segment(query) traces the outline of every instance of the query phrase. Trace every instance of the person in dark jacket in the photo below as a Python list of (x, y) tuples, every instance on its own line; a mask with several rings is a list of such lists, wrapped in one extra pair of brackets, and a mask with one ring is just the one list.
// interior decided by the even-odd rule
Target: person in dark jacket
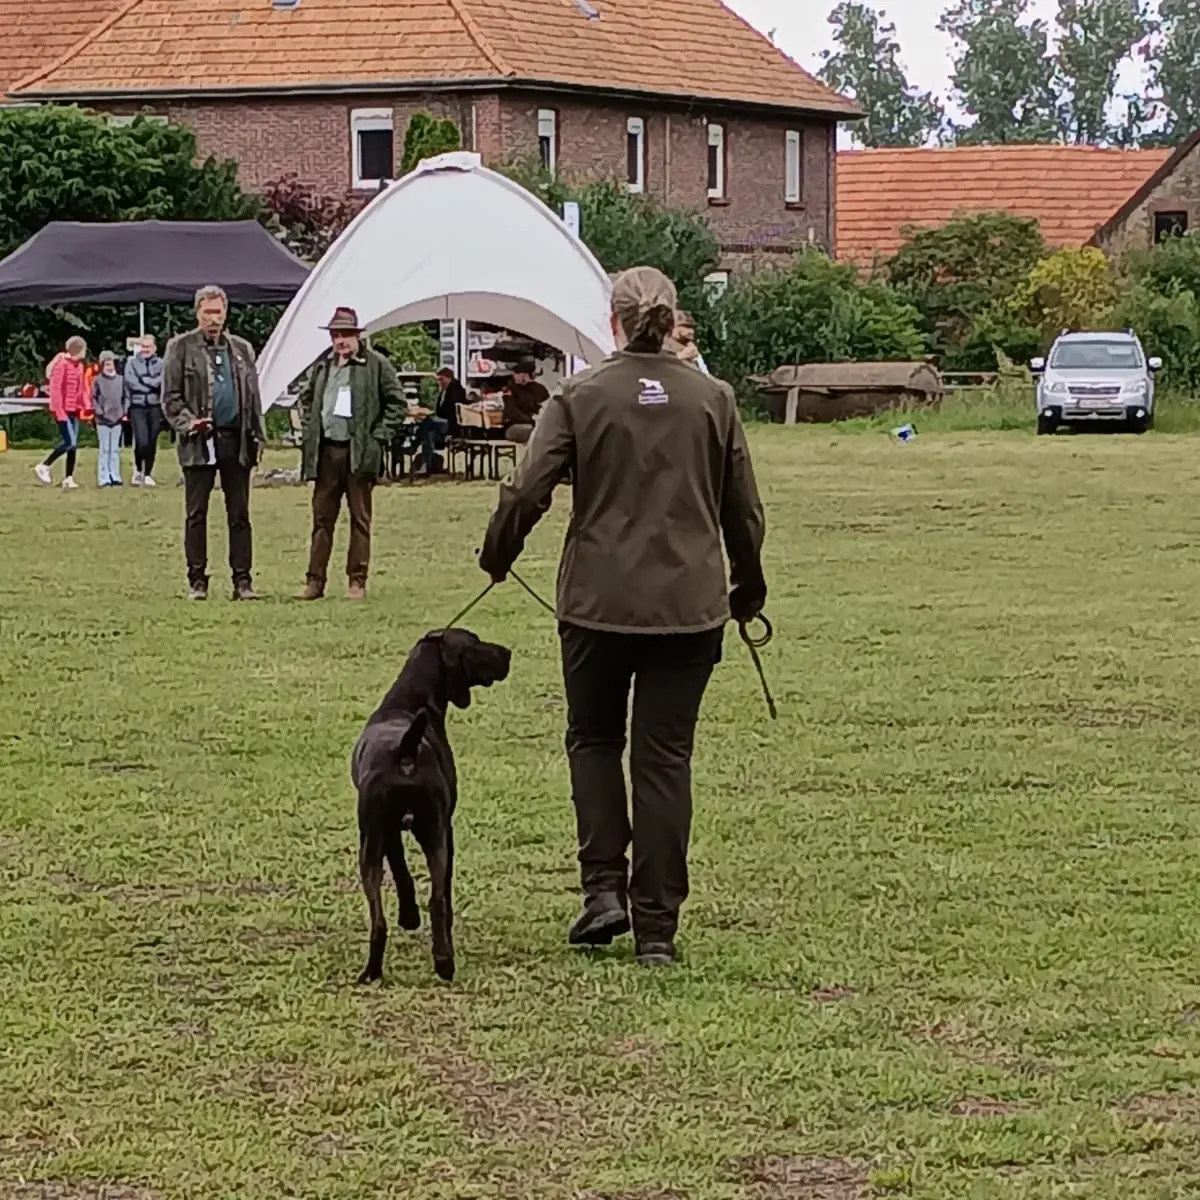
[(124, 384), (130, 424), (133, 434), (134, 460), (135, 471), (132, 480), (133, 486), (156, 487), (153, 473), (156, 459), (157, 441), (163, 425), (162, 408), (162, 359), (158, 356), (155, 338), (149, 334), (140, 339), (136, 352), (126, 359), (124, 367)]
[(350, 532), (346, 567), (349, 599), (364, 599), (370, 563), (373, 490), (382, 470), (384, 450), (403, 423), (407, 410), (402, 386), (388, 358), (362, 344), (358, 316), (352, 308), (338, 307), (327, 327), (332, 347), (315, 365), (299, 399), (302, 427), (302, 477), (314, 483), (312, 502), (313, 521), (306, 584), (298, 599), (314, 601), (324, 596), (334, 534), (344, 496), (349, 510)]
[[(612, 289), (612, 323), (618, 351), (595, 368), (571, 378), (546, 402), (520, 467), (502, 490), (478, 561), (494, 582), (505, 579), (560, 482), (571, 479), (574, 503), (559, 573), (557, 605), (568, 715), (567, 747), (579, 840), (584, 909), (568, 935), (571, 944), (604, 945), (633, 927), (638, 961), (659, 966), (674, 962), (679, 911), (688, 893), (687, 857), (692, 806), (690, 764), (699, 709), (730, 618), (747, 622), (761, 613), (767, 592), (761, 561), (765, 522), (736, 402), (730, 387), (698, 371), (663, 346), (675, 322), (676, 288), (659, 271), (643, 266), (619, 275)], [(621, 765), (629, 725), (632, 825)]]
[(504, 391), (504, 404), (503, 423), (506, 440), (520, 444), (526, 444), (532, 434), (533, 428), (538, 416), (549, 397), (547, 388), (534, 378), (535, 366), (532, 362), (525, 361), (514, 367), (511, 381)]
[(190, 599), (200, 601), (208, 598), (207, 525), (209, 502), (219, 472), (229, 531), (229, 559), (235, 600), (257, 600), (252, 581), (252, 530), (249, 512), (251, 475), (267, 442), (254, 355), (250, 342), (226, 332), (228, 301), (223, 289), (209, 285), (196, 292), (197, 329), (170, 339), (163, 360), (163, 414), (177, 434), (177, 452), (184, 479), (186, 517), (184, 538)]
[(105, 349), (98, 357), (100, 370), (93, 382), (91, 400), (99, 450), (97, 464), (98, 486), (103, 487), (122, 487), (120, 460), (122, 429), (127, 413), (124, 380), (117, 372), (115, 354)]

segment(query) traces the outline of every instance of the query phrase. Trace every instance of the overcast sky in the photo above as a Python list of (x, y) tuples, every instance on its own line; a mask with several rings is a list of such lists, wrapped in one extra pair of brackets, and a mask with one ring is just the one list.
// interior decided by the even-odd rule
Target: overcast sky
[[(936, 28), (940, 15), (950, 5), (948, 0), (882, 0), (879, 5), (896, 26), (904, 62), (910, 81), (922, 89), (931, 90), (944, 98), (948, 85), (950, 43)], [(837, 0), (724, 0), (763, 33), (776, 29), (775, 40), (782, 49), (809, 70), (817, 70), (821, 66), (820, 51), (831, 47), (827, 15), (835, 6)], [(1030, 10), (1043, 19), (1052, 19), (1057, 7), (1056, 0), (1034, 0)], [(1131, 69), (1121, 85), (1131, 90), (1137, 78), (1137, 72)]]

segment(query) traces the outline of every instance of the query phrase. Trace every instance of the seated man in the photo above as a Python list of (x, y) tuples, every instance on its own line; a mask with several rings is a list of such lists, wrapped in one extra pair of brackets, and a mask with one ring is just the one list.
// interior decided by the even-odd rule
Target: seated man
[(436, 376), (439, 393), (436, 409), (432, 414), (426, 411), (413, 432), (413, 436), (419, 451), (420, 465), (414, 468), (415, 474), (427, 474), (434, 469), (437, 451), (443, 448), (448, 436), (458, 434), (457, 408), (467, 402), (465, 390), (449, 367), (441, 367)]
[(534, 379), (534, 363), (524, 362), (514, 368), (511, 382), (504, 394), (504, 410), (503, 423), (505, 436), (508, 441), (521, 444), (529, 441), (538, 413), (549, 398), (549, 393), (545, 386)]

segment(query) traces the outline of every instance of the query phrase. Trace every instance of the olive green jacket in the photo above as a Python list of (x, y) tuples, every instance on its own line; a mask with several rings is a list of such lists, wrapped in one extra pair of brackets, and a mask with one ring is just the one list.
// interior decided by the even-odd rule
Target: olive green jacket
[[(373, 479), (381, 475), (384, 451), (403, 424), (407, 410), (403, 389), (392, 365), (384, 355), (362, 345), (351, 361), (350, 463), (353, 474)], [(299, 404), (302, 423), (302, 476), (307, 481), (316, 481), (323, 428), (323, 398), (333, 358), (331, 349), (316, 362), (300, 395)]]
[[(190, 434), (190, 427), (195, 420), (212, 415), (212, 367), (202, 331), (197, 329), (170, 339), (163, 357), (162, 382), (162, 407), (165, 418), (175, 431), (179, 463), (184, 468), (208, 465), (206, 437)], [(267, 441), (253, 348), (247, 340), (224, 332), (221, 337), (231, 358), (238, 405), (240, 441), (239, 460), (246, 467), (255, 467)]]
[(521, 465), (502, 491), (480, 555), (480, 566), (494, 578), (503, 578), (517, 559), (531, 530), (549, 508), (554, 487), (570, 478), (574, 504), (559, 568), (557, 615), (561, 621), (591, 629), (627, 633), (685, 633), (720, 628), (733, 614), (747, 619), (760, 611), (767, 597), (761, 555), (766, 525), (733, 389), (670, 354), (620, 351), (595, 368), (574, 377), (543, 408)]

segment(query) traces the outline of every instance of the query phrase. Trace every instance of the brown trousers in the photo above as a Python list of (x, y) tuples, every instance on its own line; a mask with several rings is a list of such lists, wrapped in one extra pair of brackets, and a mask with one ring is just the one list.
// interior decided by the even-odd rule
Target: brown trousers
[(344, 495), (349, 510), (350, 532), (346, 566), (347, 579), (350, 584), (366, 585), (370, 560), (373, 491), (375, 480), (355, 475), (350, 468), (350, 444), (323, 441), (319, 450), (318, 469), (312, 499), (313, 524), (307, 580), (324, 590), (333, 546), (334, 535)]
[[(691, 760), (696, 726), (704, 692), (721, 653), (723, 629), (691, 634), (619, 634), (559, 625), (568, 716), (567, 748), (578, 833), (582, 886), (589, 897), (607, 891), (629, 900), (636, 939), (641, 941), (673, 938), (688, 890), (688, 848), (692, 813)], [(630, 776), (632, 787), (632, 824), (630, 819), (622, 761), (629, 727), (630, 735)], [(632, 840), (632, 871), (626, 858)], [(628, 702), (633, 687), (632, 716)]]

